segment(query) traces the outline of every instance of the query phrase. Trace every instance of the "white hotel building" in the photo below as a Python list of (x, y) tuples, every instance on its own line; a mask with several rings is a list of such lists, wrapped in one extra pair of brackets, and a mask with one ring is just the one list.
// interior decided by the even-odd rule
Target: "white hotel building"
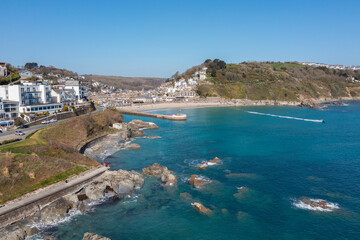
[(52, 101), (51, 90), (51, 85), (45, 85), (37, 83), (25, 83), (21, 85), (10, 85), (0, 86), (0, 96), (4, 101), (8, 100), (10, 101), (14, 101), (19, 103), (19, 114), (24, 113), (40, 113), (47, 112), (51, 113), (62, 109), (62, 103), (55, 103)]

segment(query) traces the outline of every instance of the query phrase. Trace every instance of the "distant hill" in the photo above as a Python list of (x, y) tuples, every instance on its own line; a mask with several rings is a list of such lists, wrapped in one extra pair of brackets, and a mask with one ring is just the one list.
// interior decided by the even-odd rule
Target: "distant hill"
[(199, 85), (197, 91), (200, 96), (219, 96), (227, 98), (247, 99), (256, 100), (276, 100), (301, 101), (306, 99), (311, 100), (322, 98), (360, 97), (360, 83), (356, 81), (360, 79), (360, 72), (355, 70), (344, 70), (332, 69), (324, 67), (313, 67), (294, 62), (245, 62), (237, 64), (228, 64), (217, 59), (213, 61), (209, 60), (205, 61), (202, 65), (208, 67), (207, 72), (207, 79)]
[(93, 75), (85, 75), (85, 79), (99, 82), (109, 86), (112, 86), (118, 88), (130, 90), (140, 90), (144, 88), (145, 90), (152, 89), (158, 87), (163, 83), (164, 83), (166, 79), (162, 78), (152, 78), (130, 77), (113, 76)]
[(70, 71), (71, 70), (57, 68), (53, 66), (47, 66), (49, 67), (43, 66), (38, 67), (40, 68), (32, 68), (31, 71), (32, 72), (35, 74), (42, 74), (45, 76), (47, 76), (51, 73), (55, 75), (59, 75), (67, 77), (74, 77), (78, 75), (77, 73)]

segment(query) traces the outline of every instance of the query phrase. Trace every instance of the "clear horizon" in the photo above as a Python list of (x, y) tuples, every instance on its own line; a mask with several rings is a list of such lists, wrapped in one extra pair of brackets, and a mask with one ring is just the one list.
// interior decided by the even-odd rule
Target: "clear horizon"
[(193, 1), (107, 1), (101, 4), (97, 1), (50, 1), (40, 0), (36, 1), (17, 0), (2, 2), (2, 12), (4, 27), (0, 41), (1, 49), (0, 60), (16, 65), (23, 65), (27, 62), (36, 62), (40, 65), (53, 66), (70, 70), (82, 74), (92, 74), (134, 77), (169, 77), (177, 71), (181, 72), (208, 59), (218, 58), (230, 63), (237, 63), (245, 61), (288, 61), (311, 62), (346, 65), (360, 65), (360, 33), (357, 29), (360, 23), (357, 12), (360, 7), (360, 2), (354, 0), (313, 2), (308, 0), (300, 2), (279, 0), (269, 1)]

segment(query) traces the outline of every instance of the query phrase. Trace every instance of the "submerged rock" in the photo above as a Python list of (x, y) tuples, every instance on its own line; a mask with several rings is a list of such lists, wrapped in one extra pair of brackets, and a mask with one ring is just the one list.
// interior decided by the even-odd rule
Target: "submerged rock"
[(202, 188), (204, 185), (205, 184), (210, 182), (211, 181), (200, 176), (194, 174), (193, 176), (192, 174), (189, 180), (189, 184), (193, 185), (196, 188)]
[(245, 198), (250, 193), (250, 189), (247, 187), (239, 187), (238, 190), (238, 192), (233, 195), (236, 198), (240, 200), (241, 199)]
[(155, 163), (152, 165), (142, 169), (142, 173), (145, 175), (151, 175), (161, 179), (162, 182), (165, 183), (165, 187), (174, 185), (177, 181), (177, 179), (175, 175), (174, 176), (173, 171), (168, 170), (168, 168), (157, 163)]
[(94, 233), (87, 233), (89, 232), (85, 233), (83, 239), (81, 240), (111, 240), (111, 239)]
[(194, 202), (193, 204), (192, 202), (192, 206), (198, 211), (203, 214), (204, 214), (208, 215), (212, 213), (212, 210), (208, 209), (210, 208), (207, 208), (202, 204), (198, 202)]
[(161, 137), (156, 135), (152, 135), (147, 137), (150, 139), (152, 139), (161, 138)]

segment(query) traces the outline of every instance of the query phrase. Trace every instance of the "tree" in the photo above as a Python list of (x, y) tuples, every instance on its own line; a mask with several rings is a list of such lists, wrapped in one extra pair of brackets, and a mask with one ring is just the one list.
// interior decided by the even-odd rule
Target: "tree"
[(18, 117), (17, 116), (14, 120), (15, 127), (16, 126), (22, 126), (24, 124), (24, 120), (22, 118)]
[(179, 75), (179, 71), (176, 72), (176, 73), (172, 75), (170, 79), (172, 80), (176, 80)]
[(26, 63), (25, 66), (26, 69), (31, 69), (38, 68), (38, 64), (35, 62), (29, 62), (31, 63)]

